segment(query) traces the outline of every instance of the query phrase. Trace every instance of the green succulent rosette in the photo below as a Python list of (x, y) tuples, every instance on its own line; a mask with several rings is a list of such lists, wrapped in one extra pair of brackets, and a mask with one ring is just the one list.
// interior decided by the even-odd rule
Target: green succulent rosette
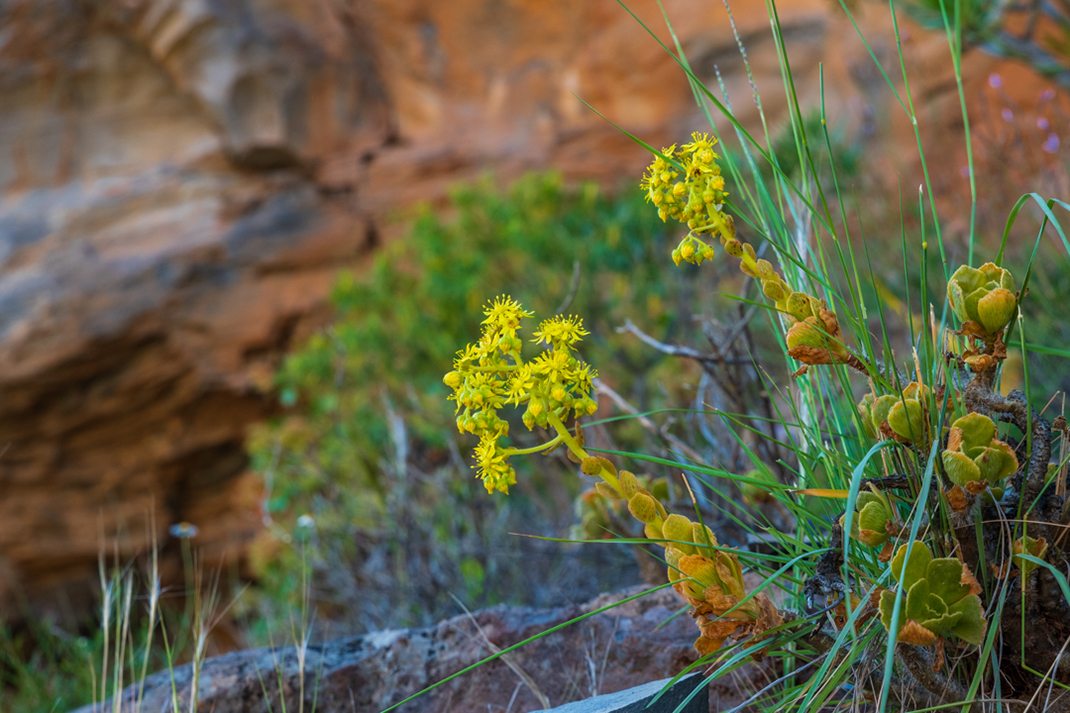
[(958, 268), (952, 276), (948, 284), (948, 300), (954, 312), (962, 322), (972, 321), (981, 326), (988, 334), (993, 336), (1001, 332), (1013, 318), (1017, 307), (1014, 279), (1010, 272), (992, 263), (987, 263), (978, 269), (964, 265)]
[[(898, 639), (906, 643), (924, 645), (935, 643), (938, 636), (953, 634), (968, 643), (978, 645), (983, 641), (986, 625), (979, 595), (981, 590), (975, 578), (957, 558), (934, 558), (928, 547), (920, 541), (914, 541), (907, 559), (908, 545), (902, 545), (890, 563), (892, 575), (904, 590), (904, 602), (900, 611)], [(879, 605), (882, 623), (887, 630), (891, 631), (891, 622), (896, 594), (886, 589), (881, 594)]]
[(882, 434), (882, 423), (887, 422), (892, 431), (904, 441), (909, 442), (922, 438), (926, 432), (928, 408), (927, 404), (930, 392), (929, 388), (912, 381), (900, 395), (884, 395), (877, 397), (868, 392), (857, 405), (864, 431), (873, 438)]
[(923, 437), (926, 431), (928, 409), (927, 404), (930, 392), (929, 388), (912, 381), (902, 392), (902, 398), (896, 400), (887, 413), (887, 420), (892, 430), (904, 440), (912, 442)]
[[(870, 486), (871, 489), (859, 492), (856, 502), (856, 514), (852, 519), (850, 536), (870, 547), (880, 547), (896, 533), (889, 531), (888, 524), (895, 521), (895, 513), (891, 502), (887, 495)], [(845, 515), (840, 519), (841, 527), (844, 523)]]
[(952, 425), (948, 439), (948, 448), (943, 451), (942, 458), (945, 470), (951, 481), (964, 488), (969, 483), (980, 482), (990, 486), (1015, 473), (1019, 465), (1014, 449), (996, 438), (997, 431), (995, 423), (989, 417), (976, 413), (971, 413), (956, 420)]
[(884, 395), (876, 398), (871, 394), (866, 394), (857, 405), (864, 431), (873, 438), (882, 433), (882, 423), (887, 422), (892, 431), (905, 442), (911, 442), (923, 438), (926, 433), (929, 395), (930, 391), (927, 387), (911, 381), (904, 389), (900, 395)]

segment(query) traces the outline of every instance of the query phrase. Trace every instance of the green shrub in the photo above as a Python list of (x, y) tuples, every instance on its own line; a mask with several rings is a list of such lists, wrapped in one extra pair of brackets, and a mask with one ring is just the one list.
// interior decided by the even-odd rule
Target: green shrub
[[(486, 296), (508, 288), (548, 314), (565, 305), (586, 315), (591, 353), (608, 365), (604, 374), (618, 391), (637, 397), (638, 407), (651, 410), (667, 403), (652, 385), (679, 383), (679, 370), (614, 328), (631, 317), (660, 338), (690, 331), (692, 325), (675, 323), (676, 304), (688, 280), (667, 279), (666, 228), (635, 199), (611, 200), (590, 184), (568, 189), (557, 175), (530, 175), (505, 192), (497, 189), (492, 178), (454, 191), (447, 218), (423, 208), (406, 237), (382, 248), (366, 272), (342, 274), (333, 293), (337, 319), (284, 362), (276, 379), (285, 414), (251, 434), (249, 446), (255, 468), (265, 474), (270, 491), (266, 507), (275, 524), (255, 548), (259, 604), (281, 604), (301, 594), (293, 573), (307, 556), (322, 614), (363, 627), (427, 622), (458, 610), (447, 592), (466, 593), (474, 604), (508, 601), (535, 602), (554, 598), (553, 585), (532, 583), (531, 563), (518, 562), (516, 547), (535, 548), (534, 568), (562, 567), (557, 547), (508, 537), (508, 530), (560, 536), (571, 523), (571, 501), (580, 485), (563, 478), (560, 460), (542, 459), (527, 466), (525, 482), (509, 505), (485, 499), (482, 486), (459, 454), (475, 441), (458, 434), (441, 376), (459, 341), (478, 326), (478, 309)], [(613, 433), (619, 446), (640, 446), (646, 437), (630, 423)], [(611, 581), (588, 583), (585, 595), (622, 581), (610, 573)]]

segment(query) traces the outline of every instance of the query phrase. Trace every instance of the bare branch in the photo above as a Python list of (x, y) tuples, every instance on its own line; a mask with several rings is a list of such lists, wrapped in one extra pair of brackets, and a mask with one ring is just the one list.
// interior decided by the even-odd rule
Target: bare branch
[(616, 328), (618, 333), (631, 332), (647, 345), (667, 355), (688, 358), (706, 364), (733, 365), (751, 364), (749, 359), (727, 359), (712, 353), (705, 353), (690, 347), (666, 344), (648, 335), (637, 327), (629, 318), (623, 326)]

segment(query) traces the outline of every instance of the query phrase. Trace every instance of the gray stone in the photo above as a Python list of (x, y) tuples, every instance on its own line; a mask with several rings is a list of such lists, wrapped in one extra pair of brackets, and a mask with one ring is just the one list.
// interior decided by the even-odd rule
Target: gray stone
[[(197, 711), (208, 713), (259, 713), (268, 710), (299, 710), (302, 693), (307, 711), (315, 704), (316, 713), (378, 713), (504, 648), (644, 590), (640, 587), (595, 599), (583, 605), (551, 609), (499, 606), (448, 620), (429, 628), (386, 631), (309, 646), (301, 657), (293, 646), (242, 651), (205, 660), (200, 672)], [(444, 683), (399, 708), (398, 713), (526, 712), (564, 704), (558, 711), (658, 711), (672, 713), (702, 677), (696, 675), (674, 689), (663, 706), (645, 710), (645, 704), (663, 688), (666, 678), (680, 673), (696, 661), (694, 625), (688, 616), (671, 617), (680, 602), (673, 590), (659, 590), (581, 620), (510, 652), (508, 662), (499, 658)], [(141, 712), (169, 713), (174, 679), (181, 711), (190, 710), (191, 669), (188, 665), (153, 675), (124, 691), (123, 710), (134, 710), (133, 702), (142, 690)], [(757, 671), (749, 666), (722, 680), (714, 681), (685, 708), (686, 713), (725, 710), (739, 704)], [(113, 710), (113, 701), (97, 707), (86, 706), (77, 713), (102, 713)], [(633, 686), (654, 680), (647, 688)], [(597, 703), (618, 707), (592, 708)]]
[(705, 684), (702, 674), (693, 674), (679, 680), (659, 697), (662, 692), (672, 679), (652, 682), (619, 692), (597, 696), (550, 709), (548, 713), (640, 713), (644, 711), (648, 713), (705, 713), (708, 709), (708, 691), (702, 691), (692, 696), (692, 691)]

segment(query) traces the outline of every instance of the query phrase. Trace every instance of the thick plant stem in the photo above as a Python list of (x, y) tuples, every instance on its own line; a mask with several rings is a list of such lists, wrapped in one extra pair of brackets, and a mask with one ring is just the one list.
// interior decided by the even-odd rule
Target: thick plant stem
[[(559, 438), (578, 459), (582, 460), (592, 457), (577, 441), (557, 415), (551, 412), (548, 416), (548, 421), (557, 433)], [(620, 492), (619, 478), (603, 466), (596, 475), (616, 491)]]

